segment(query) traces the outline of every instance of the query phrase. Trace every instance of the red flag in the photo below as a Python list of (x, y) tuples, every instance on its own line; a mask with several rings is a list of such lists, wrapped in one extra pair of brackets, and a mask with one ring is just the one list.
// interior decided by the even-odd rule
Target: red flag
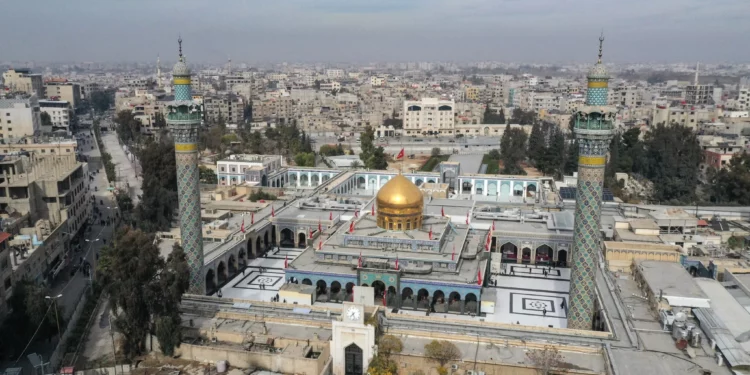
[(312, 229), (309, 229), (308, 238), (311, 239), (313, 238), (313, 233)]
[(358, 268), (362, 268), (362, 254), (361, 251), (358, 259)]
[(274, 217), (275, 217), (275, 208), (272, 206), (271, 216)]
[(488, 252), (490, 251), (491, 243), (491, 232), (488, 232), (487, 239), (486, 237), (485, 251)]
[(455, 245), (453, 245), (452, 260), (453, 262), (455, 259)]
[(395, 269), (398, 270), (399, 270), (399, 262), (398, 255), (395, 262)]
[(318, 226), (318, 232), (322, 232), (322, 227), (321, 222), (319, 219)]
[(241, 223), (241, 228), (240, 228), (242, 233), (245, 233), (245, 221), (243, 216), (242, 225)]
[(477, 284), (481, 286), (482, 284), (482, 280), (483, 282), (482, 278), (481, 269), (478, 270), (477, 280)]
[(332, 213), (333, 212), (329, 212), (329, 221), (332, 221), (333, 220)]
[(396, 159), (400, 159), (404, 157), (404, 148), (402, 148), (398, 154), (396, 158)]
[(355, 209), (355, 214), (354, 212), (355, 218), (357, 218), (359, 217), (359, 210), (357, 209)]
[(289, 255), (285, 256), (284, 267), (285, 268), (289, 267), (288, 266), (288, 256)]
[(496, 227), (495, 226), (495, 220), (493, 220), (492, 225), (492, 231), (495, 231)]
[(322, 241), (323, 240), (319, 241), (318, 250), (322, 250)]
[(374, 216), (375, 214), (375, 207), (374, 203), (371, 207), (371, 215)]
[(354, 229), (354, 221), (352, 221), (351, 223), (350, 221), (349, 233), (353, 233)]
[(251, 215), (251, 225), (254, 224), (254, 212), (252, 212)]
[(441, 207), (441, 216), (444, 217), (445, 217), (444, 208), (445, 207)]
[(432, 228), (430, 225), (429, 234), (429, 240), (432, 240), (433, 232), (432, 233)]

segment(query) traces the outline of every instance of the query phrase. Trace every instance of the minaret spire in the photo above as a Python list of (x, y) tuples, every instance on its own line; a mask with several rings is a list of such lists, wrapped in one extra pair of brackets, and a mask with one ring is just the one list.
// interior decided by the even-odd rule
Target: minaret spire
[(158, 53), (157, 58), (157, 85), (160, 90), (162, 87), (162, 77), (160, 65), (160, 56)]
[(599, 48), (598, 59), (597, 63), (600, 64), (602, 63), (603, 49), (604, 36), (602, 30), (602, 32), (599, 38)]
[(179, 57), (180, 61), (183, 61), (182, 44), (182, 39), (180, 35), (178, 38)]

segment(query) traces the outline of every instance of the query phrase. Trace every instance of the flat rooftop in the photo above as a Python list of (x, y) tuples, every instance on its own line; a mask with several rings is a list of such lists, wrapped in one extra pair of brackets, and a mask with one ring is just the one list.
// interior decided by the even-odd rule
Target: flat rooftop
[(627, 250), (650, 251), (659, 251), (674, 252), (681, 253), (681, 249), (678, 245), (656, 244), (637, 242), (628, 242), (608, 241), (604, 241), (604, 245), (605, 249), (610, 250)]
[[(708, 297), (698, 285), (694, 279), (681, 264), (671, 262), (649, 261), (648, 260), (638, 262), (638, 267), (646, 282), (656, 296), (661, 291), (665, 297), (672, 296), (670, 297), (701, 299), (708, 299)], [(672, 300), (670, 304), (674, 304)]]

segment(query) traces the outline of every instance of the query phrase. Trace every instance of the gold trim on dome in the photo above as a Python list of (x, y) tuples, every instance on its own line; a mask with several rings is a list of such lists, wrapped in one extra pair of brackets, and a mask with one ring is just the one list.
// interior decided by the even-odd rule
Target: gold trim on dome
[(608, 87), (608, 83), (605, 81), (590, 81), (589, 80), (587, 88), (606, 88)]
[(191, 79), (189, 78), (174, 78), (173, 80), (173, 84), (178, 85), (187, 85), (191, 84)]

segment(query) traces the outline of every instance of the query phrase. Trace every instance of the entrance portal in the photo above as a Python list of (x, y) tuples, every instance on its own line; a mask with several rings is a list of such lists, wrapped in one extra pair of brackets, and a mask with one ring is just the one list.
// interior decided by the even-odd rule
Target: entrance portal
[(363, 350), (353, 343), (345, 348), (345, 375), (362, 375), (363, 371)]

